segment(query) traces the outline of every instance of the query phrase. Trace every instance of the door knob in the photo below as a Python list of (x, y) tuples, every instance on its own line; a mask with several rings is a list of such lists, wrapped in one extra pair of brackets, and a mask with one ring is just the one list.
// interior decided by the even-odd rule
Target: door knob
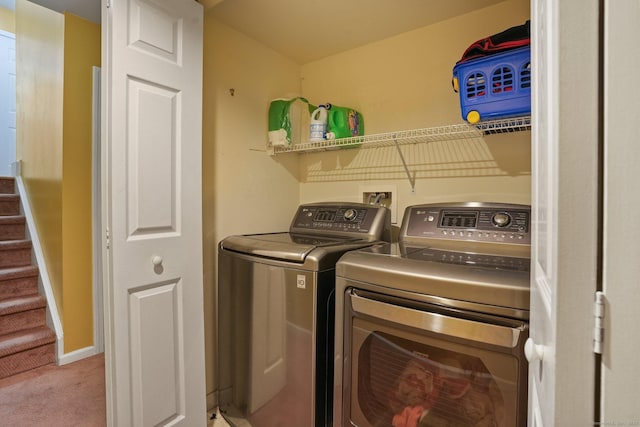
[(163, 261), (162, 257), (161, 257), (157, 255), (153, 256), (151, 261), (154, 266), (159, 266), (161, 265)]
[(537, 360), (543, 361), (545, 350), (545, 345), (535, 344), (532, 338), (529, 337), (525, 343), (524, 351), (526, 359), (531, 363)]

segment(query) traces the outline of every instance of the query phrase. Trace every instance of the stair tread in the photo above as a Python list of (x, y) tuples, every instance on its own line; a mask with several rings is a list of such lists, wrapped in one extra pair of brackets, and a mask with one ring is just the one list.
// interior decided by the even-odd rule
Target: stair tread
[(32, 244), (31, 240), (27, 239), (18, 239), (14, 240), (8, 240), (0, 241), (0, 250), (9, 250), (14, 249), (31, 248)]
[(23, 351), (27, 349), (55, 342), (55, 334), (48, 326), (42, 326), (40, 327), (7, 334), (0, 336), (0, 357), (3, 357)]
[(0, 224), (21, 224), (25, 223), (26, 220), (24, 215), (7, 215), (5, 216), (0, 216)]
[(29, 265), (25, 266), (0, 268), (0, 281), (34, 276), (37, 276), (39, 272), (38, 268), (34, 265)]
[(38, 294), (9, 298), (0, 301), (0, 316), (29, 310), (38, 309), (46, 307), (46, 299), (39, 294)]

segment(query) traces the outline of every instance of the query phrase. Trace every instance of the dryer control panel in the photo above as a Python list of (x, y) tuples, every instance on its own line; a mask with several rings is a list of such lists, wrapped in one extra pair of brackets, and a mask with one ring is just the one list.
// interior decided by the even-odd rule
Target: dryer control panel
[(531, 240), (530, 229), (530, 206), (524, 205), (476, 202), (467, 202), (463, 203), (419, 205), (407, 207), (400, 232), (401, 240), (432, 239), (465, 242), (502, 243), (520, 245), (530, 245)]

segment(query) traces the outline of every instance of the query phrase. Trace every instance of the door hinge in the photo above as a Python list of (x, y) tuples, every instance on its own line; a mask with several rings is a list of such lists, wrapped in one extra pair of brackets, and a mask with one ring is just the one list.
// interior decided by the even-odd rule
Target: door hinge
[(593, 350), (595, 354), (602, 354), (604, 342), (604, 328), (605, 306), (605, 296), (602, 291), (598, 291), (595, 293), (594, 310), (594, 329)]
[(110, 248), (110, 233), (108, 228), (106, 228), (105, 231), (105, 241), (106, 249), (109, 250)]

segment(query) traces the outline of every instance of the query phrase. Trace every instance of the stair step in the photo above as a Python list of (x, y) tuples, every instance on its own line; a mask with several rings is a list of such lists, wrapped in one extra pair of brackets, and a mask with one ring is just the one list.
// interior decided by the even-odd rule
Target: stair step
[(0, 300), (35, 294), (38, 294), (38, 283), (39, 271), (37, 267), (32, 265), (18, 267), (1, 269), (0, 270)]
[(0, 378), (5, 378), (9, 376), (55, 362), (55, 333), (49, 328), (45, 326), (0, 336)]
[(55, 362), (56, 346), (56, 335), (46, 324), (46, 299), (40, 295), (38, 287), (39, 273), (38, 267), (32, 264), (32, 244), (30, 240), (25, 240), (27, 235), (25, 217), (20, 214), (20, 199), (15, 190), (15, 179), (11, 177), (0, 177), (0, 379)]
[(16, 267), (29, 265), (32, 263), (31, 252), (32, 245), (30, 240), (12, 240), (10, 241), (0, 241), (0, 268)]
[(3, 316), (23, 311), (42, 308), (46, 307), (46, 302), (45, 298), (38, 294), (24, 296), (0, 300), (0, 316)]
[(15, 178), (11, 177), (0, 177), (0, 193), (3, 194), (11, 194), (15, 193)]
[(41, 326), (43, 327), (34, 328), (29, 330), (25, 330), (0, 336), (0, 358), (32, 348), (55, 342), (55, 333), (47, 326)]
[(20, 196), (15, 194), (0, 194), (0, 215), (15, 216), (20, 214)]
[(24, 216), (20, 215), (14, 216), (0, 216), (0, 241), (25, 239), (25, 227), (26, 221)]
[(37, 328), (46, 324), (46, 300), (38, 294), (29, 296), (13, 298), (0, 301), (0, 336), (23, 330)]

